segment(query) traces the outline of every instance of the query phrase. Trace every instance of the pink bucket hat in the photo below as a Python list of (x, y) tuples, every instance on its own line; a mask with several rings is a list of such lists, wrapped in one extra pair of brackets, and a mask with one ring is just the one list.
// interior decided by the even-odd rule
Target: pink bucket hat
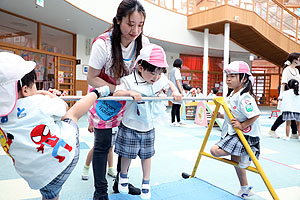
[(11, 113), (15, 107), (17, 101), (18, 95), (17, 85), (17, 81), (22, 79), (26, 74), (30, 72), (35, 68), (36, 64), (35, 62), (31, 61), (25, 61), (22, 57), (12, 53), (4, 52), (0, 52), (0, 92), (1, 96), (0, 101), (0, 117), (5, 116)]
[(169, 67), (166, 61), (166, 57), (165, 52), (162, 47), (159, 46), (155, 44), (149, 44), (147, 45), (141, 49), (140, 54), (137, 58), (134, 65), (134, 68), (136, 68), (136, 66), (139, 60), (143, 60), (157, 67), (166, 68), (168, 68)]
[(246, 62), (242, 61), (234, 61), (230, 63), (226, 69), (223, 70), (228, 74), (241, 74), (239, 73), (247, 74), (249, 75), (249, 79), (252, 83), (252, 85), (254, 84), (255, 80), (253, 76), (250, 71), (249, 65)]

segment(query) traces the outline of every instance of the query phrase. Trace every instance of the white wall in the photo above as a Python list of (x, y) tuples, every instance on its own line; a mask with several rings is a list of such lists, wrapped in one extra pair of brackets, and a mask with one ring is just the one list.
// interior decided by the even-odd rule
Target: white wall
[(76, 66), (76, 80), (85, 80), (87, 79), (87, 75), (82, 73), (82, 67), (83, 65), (87, 65), (89, 60), (89, 55), (86, 55), (86, 41), (87, 39), (91, 39), (92, 42), (94, 40), (91, 38), (86, 37), (82, 35), (77, 34), (77, 47), (76, 58), (81, 60), (81, 64)]

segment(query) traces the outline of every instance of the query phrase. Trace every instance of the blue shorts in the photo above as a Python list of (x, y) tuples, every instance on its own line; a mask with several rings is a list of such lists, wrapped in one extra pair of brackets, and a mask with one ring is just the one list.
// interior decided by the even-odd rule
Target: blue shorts
[(150, 158), (154, 155), (155, 152), (154, 147), (155, 133), (155, 129), (154, 128), (149, 131), (143, 132), (134, 130), (129, 128), (125, 126), (121, 123), (118, 131), (115, 146), (115, 153), (123, 157), (131, 159), (135, 159), (138, 155), (142, 160)]
[(62, 188), (62, 186), (68, 178), (71, 173), (75, 167), (78, 161), (79, 157), (79, 130), (77, 124), (71, 119), (64, 119), (63, 121), (71, 125), (75, 128), (76, 132), (77, 141), (76, 142), (76, 146), (75, 155), (71, 163), (67, 166), (65, 170), (64, 170), (54, 179), (48, 184), (44, 187), (40, 189), (40, 192), (44, 198), (48, 199), (52, 199), (58, 196)]

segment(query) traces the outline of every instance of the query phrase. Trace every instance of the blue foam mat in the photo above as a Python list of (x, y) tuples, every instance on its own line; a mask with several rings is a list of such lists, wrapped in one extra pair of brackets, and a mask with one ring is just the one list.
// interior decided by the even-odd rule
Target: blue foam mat
[[(151, 200), (229, 200), (242, 199), (226, 191), (198, 178), (188, 178), (190, 179), (185, 179), (174, 182), (166, 183), (160, 185), (152, 186), (151, 189)], [(109, 200), (139, 200), (142, 199), (138, 196), (119, 194), (113, 194), (109, 196)]]

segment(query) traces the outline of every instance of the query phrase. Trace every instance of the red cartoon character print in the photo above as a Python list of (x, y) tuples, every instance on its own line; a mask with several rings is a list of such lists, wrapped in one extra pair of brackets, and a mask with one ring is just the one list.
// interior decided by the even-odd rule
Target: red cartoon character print
[(72, 147), (67, 144), (63, 139), (59, 138), (56, 136), (51, 134), (49, 127), (43, 124), (36, 126), (31, 132), (31, 140), (36, 144), (41, 146), (37, 147), (37, 152), (42, 151), (43, 154), (44, 152), (44, 146), (52, 147), (53, 148), (52, 155), (54, 158), (58, 159), (59, 163), (63, 162), (65, 158), (65, 156), (62, 156), (58, 155), (58, 151), (61, 146), (70, 152), (72, 151)]

